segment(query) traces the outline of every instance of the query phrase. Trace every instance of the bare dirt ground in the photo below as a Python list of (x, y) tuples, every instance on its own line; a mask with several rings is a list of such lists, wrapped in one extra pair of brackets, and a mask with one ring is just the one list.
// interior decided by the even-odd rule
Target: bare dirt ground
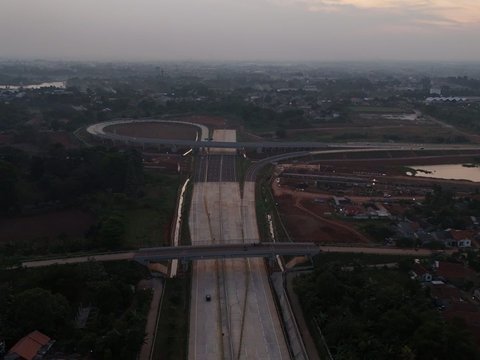
[(341, 168), (352, 169), (352, 167), (360, 168), (364, 171), (372, 170), (380, 172), (388, 168), (390, 170), (395, 167), (400, 171), (402, 166), (409, 165), (428, 165), (451, 164), (466, 163), (473, 162), (474, 158), (480, 156), (480, 155), (477, 151), (471, 155), (463, 155), (437, 156), (411, 156), (395, 157), (395, 153), (386, 153), (386, 157), (382, 158), (375, 158), (353, 159), (346, 157), (331, 159), (319, 160), (311, 163), (334, 165), (341, 170)]
[(225, 125), (228, 125), (228, 120), (222, 117), (218, 116), (210, 116), (196, 115), (192, 115), (194, 116), (189, 116), (173, 119), (172, 120), (184, 121), (201, 124), (206, 126), (219, 128), (221, 127), (225, 127)]
[(287, 140), (303, 140), (328, 139), (334, 141), (345, 141), (349, 140), (360, 141), (386, 141), (389, 139), (405, 142), (409, 141), (416, 142), (436, 142), (440, 139), (449, 139), (453, 136), (458, 135), (463, 135), (451, 129), (442, 128), (437, 125), (427, 125), (423, 124), (417, 125), (408, 124), (404, 125), (395, 125), (363, 126), (353, 126), (349, 123), (342, 127), (318, 128), (312, 128), (307, 130), (299, 129), (292, 129), (287, 132)]
[(61, 234), (64, 234), (71, 237), (84, 236), (84, 234), (95, 221), (94, 216), (80, 210), (65, 210), (32, 216), (24, 217), (5, 218), (0, 220), (0, 242), (17, 241), (24, 241), (37, 239), (54, 238)]
[(361, 233), (351, 224), (328, 218), (323, 214), (332, 210), (327, 203), (317, 204), (312, 202), (313, 198), (318, 198), (319, 194), (311, 194), (303, 192), (298, 192), (278, 186), (273, 186), (273, 192), (280, 212), (290, 235), (295, 241), (304, 242), (312, 242), (328, 244), (363, 243), (369, 243), (370, 241), (366, 236)]
[(105, 128), (105, 132), (115, 133), (119, 135), (123, 135), (137, 137), (167, 139), (190, 140), (194, 140), (198, 131), (196, 127), (188, 125), (169, 123), (141, 122), (143, 123), (136, 123), (113, 125)]
[(144, 162), (144, 166), (167, 170), (171, 172), (177, 173), (179, 164), (181, 165), (185, 162), (185, 158), (178, 154), (162, 154), (156, 153), (144, 152), (143, 155)]

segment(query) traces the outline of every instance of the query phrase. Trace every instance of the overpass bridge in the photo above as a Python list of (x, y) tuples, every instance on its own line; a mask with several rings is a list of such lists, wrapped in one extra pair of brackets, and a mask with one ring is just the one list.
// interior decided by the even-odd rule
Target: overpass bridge
[[(208, 129), (202, 125), (188, 122), (163, 120), (147, 119), (136, 120), (132, 119), (120, 119), (91, 125), (85, 130), (90, 134), (100, 139), (131, 145), (168, 147), (175, 151), (181, 148), (191, 148), (195, 149), (216, 148), (255, 149), (259, 152), (271, 150), (283, 150), (284, 152), (329, 149), (353, 149), (362, 150), (366, 149), (377, 150), (480, 150), (479, 145), (449, 144), (388, 143), (374, 142), (370, 143), (358, 142), (337, 143), (333, 142), (318, 142), (300, 141), (296, 142), (288, 141), (268, 141), (246, 142), (231, 142), (213, 141), (208, 136)], [(200, 127), (202, 136), (195, 140), (165, 139), (149, 137), (137, 137), (118, 134), (104, 130), (109, 126), (113, 125), (138, 122), (156, 122), (185, 124)]]
[(184, 262), (192, 260), (198, 260), (253, 257), (264, 257), (273, 258), (278, 255), (285, 256), (285, 255), (296, 256), (312, 256), (317, 255), (320, 251), (320, 247), (312, 243), (247, 243), (243, 244), (220, 244), (189, 246), (166, 247), (146, 248), (141, 249), (136, 252), (132, 259), (146, 266), (149, 262), (155, 262), (178, 259)]

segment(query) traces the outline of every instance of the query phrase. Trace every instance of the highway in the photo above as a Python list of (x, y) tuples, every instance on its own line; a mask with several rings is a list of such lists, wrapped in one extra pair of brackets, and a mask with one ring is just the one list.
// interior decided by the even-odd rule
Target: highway
[[(231, 149), (283, 149), (287, 150), (302, 149), (348, 148), (354, 149), (393, 150), (480, 150), (480, 145), (446, 144), (429, 144), (407, 143), (383, 143), (377, 142), (373, 143), (357, 142), (338, 143), (328, 142), (307, 142), (303, 141), (297, 142), (273, 141), (249, 142), (241, 142), (231, 141), (220, 139), (216, 139), (205, 141), (208, 137), (202, 134), (209, 133), (207, 128), (202, 125), (187, 122), (177, 121), (146, 119), (138, 120), (128, 119), (123, 120), (117, 120), (94, 124), (90, 126), (86, 129), (88, 133), (102, 139), (123, 142), (127, 144), (132, 144), (179, 147), (198, 148), (205, 148), (226, 149), (226, 154), (231, 153)], [(200, 127), (202, 135), (200, 141), (133, 137), (106, 132), (105, 128), (112, 125), (126, 123), (133, 123), (135, 122), (165, 122), (185, 124)]]
[[(116, 135), (105, 131), (108, 126), (120, 125), (120, 124), (143, 123), (141, 122), (148, 123), (156, 122), (161, 123), (173, 123), (189, 125), (196, 127), (200, 129), (200, 134), (199, 139), (202, 140), (209, 138), (209, 131), (207, 127), (200, 124), (182, 121), (169, 120), (147, 119), (120, 119), (94, 124), (89, 126), (86, 131), (92, 135), (108, 139), (110, 135)], [(131, 137), (125, 136), (125, 138), (136, 139)], [(161, 141), (161, 139), (155, 139), (153, 140)]]
[[(240, 258), (223, 260), (202, 260), (193, 262), (191, 307), (190, 318), (189, 359), (290, 359), (289, 353), (269, 286), (264, 260)], [(243, 220), (244, 214), (255, 213), (255, 203), (242, 202), (235, 166), (235, 156), (228, 152), (223, 153), (216, 148), (213, 155), (207, 155), (198, 158), (189, 221), (192, 245), (201, 245), (207, 243), (234, 248), (249, 238), (247, 249), (255, 249), (251, 242), (259, 242), (256, 221), (252, 224), (252, 217)], [(245, 236), (245, 230), (253, 225), (255, 229), (251, 237)], [(206, 301), (206, 295), (211, 295), (211, 301)], [(242, 244), (238, 251), (245, 251)]]

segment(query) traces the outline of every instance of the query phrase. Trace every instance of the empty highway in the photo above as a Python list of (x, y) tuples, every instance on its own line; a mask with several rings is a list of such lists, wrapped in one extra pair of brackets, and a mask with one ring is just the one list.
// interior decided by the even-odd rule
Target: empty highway
[[(202, 260), (193, 262), (189, 349), (189, 359), (290, 359), (286, 342), (273, 300), (263, 259), (241, 259)], [(249, 243), (258, 242), (258, 233), (251, 214), (255, 212), (254, 202), (242, 202), (239, 185), (236, 178), (235, 157), (229, 152), (223, 153), (216, 148), (214, 155), (206, 155), (198, 158), (189, 222), (192, 244), (196, 245), (208, 243), (223, 245), (243, 243), (247, 238)], [(211, 300), (207, 301), (207, 294)]]

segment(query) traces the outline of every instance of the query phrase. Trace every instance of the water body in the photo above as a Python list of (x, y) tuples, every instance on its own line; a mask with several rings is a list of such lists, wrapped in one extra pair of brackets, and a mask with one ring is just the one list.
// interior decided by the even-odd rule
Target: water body
[(66, 87), (66, 82), (64, 81), (59, 81), (55, 82), (46, 82), (38, 84), (18, 85), (0, 85), (0, 89), (8, 89), (12, 90), (27, 89), (37, 89), (53, 87), (56, 88), (65, 89)]
[[(414, 166), (408, 166), (417, 171), (416, 176), (445, 179), (468, 180), (476, 182), (480, 182), (480, 167), (468, 167), (461, 164), (447, 164), (443, 165)], [(407, 175), (412, 175), (412, 172), (407, 172)]]

